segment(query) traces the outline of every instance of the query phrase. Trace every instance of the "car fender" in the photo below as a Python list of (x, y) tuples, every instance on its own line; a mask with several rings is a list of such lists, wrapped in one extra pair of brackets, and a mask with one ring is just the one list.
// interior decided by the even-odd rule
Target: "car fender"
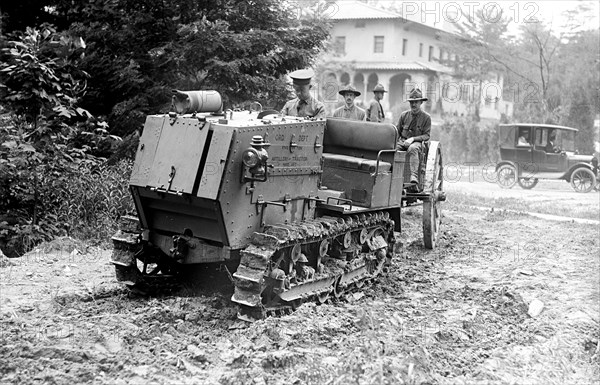
[(497, 172), (499, 168), (504, 165), (510, 165), (516, 168), (518, 168), (518, 166), (515, 162), (511, 161), (500, 161), (500, 162), (496, 164), (495, 172), (496, 170)]
[(537, 166), (533, 163), (519, 163), (515, 161), (502, 161), (496, 165), (496, 173), (500, 167), (504, 165), (509, 165), (515, 168), (516, 171), (519, 178), (525, 177), (526, 178), (536, 178), (536, 174), (538, 173)]
[(568, 171), (565, 174), (565, 180), (570, 181), (572, 172), (575, 170), (582, 167), (587, 168), (594, 173), (594, 169), (592, 165), (588, 163), (582, 162), (578, 162), (570, 167)]

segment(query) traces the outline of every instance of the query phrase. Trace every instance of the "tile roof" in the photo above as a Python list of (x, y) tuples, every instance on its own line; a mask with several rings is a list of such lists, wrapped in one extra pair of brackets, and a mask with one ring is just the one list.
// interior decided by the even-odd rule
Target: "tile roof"
[(395, 19), (400, 20), (405, 23), (412, 23), (447, 32), (456, 33), (456, 28), (448, 23), (442, 22), (431, 22), (431, 17), (424, 22), (421, 13), (417, 13), (404, 16), (400, 13), (370, 5), (360, 1), (352, 0), (339, 0), (333, 3), (328, 3), (328, 8), (324, 11), (329, 14), (331, 19), (335, 21), (350, 20), (365, 20), (388, 19)]
[(432, 71), (446, 73), (452, 73), (451, 69), (437, 63), (408, 62), (407, 62), (355, 62), (353, 66), (355, 70), (372, 70), (395, 71)]
[(369, 5), (359, 1), (337, 1), (333, 7), (334, 9), (330, 19), (337, 20), (368, 19), (402, 19), (401, 15), (388, 10), (386, 10)]

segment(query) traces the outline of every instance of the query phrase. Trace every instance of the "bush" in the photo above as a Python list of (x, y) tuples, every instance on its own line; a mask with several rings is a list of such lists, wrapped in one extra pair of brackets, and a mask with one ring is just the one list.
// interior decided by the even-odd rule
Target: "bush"
[(113, 230), (117, 215), (131, 209), (127, 196), (126, 179), (132, 167), (127, 161), (110, 167), (104, 166), (106, 160), (101, 156), (111, 154), (115, 143), (121, 139), (108, 134), (106, 123), (92, 118), (88, 112), (78, 107), (77, 102), (83, 92), (85, 74), (78, 69), (78, 63), (84, 44), (80, 39), (57, 33), (52, 26), (43, 26), (41, 30), (29, 28), (23, 33), (15, 33), (1, 50), (0, 72), (4, 75), (0, 78), (1, 110), (7, 113), (0, 115), (0, 197), (0, 246), (8, 256), (14, 257), (26, 252), (39, 243), (64, 235), (72, 235), (102, 240)]
[(43, 241), (48, 241), (60, 236), (68, 235), (78, 239), (100, 244), (108, 242), (111, 236), (117, 229), (118, 220), (120, 216), (134, 211), (133, 203), (128, 190), (128, 178), (131, 172), (132, 161), (124, 159), (111, 166), (104, 166), (97, 161), (80, 163), (79, 167), (74, 167), (57, 172), (45, 172), (43, 167), (10, 176), (5, 167), (0, 167), (0, 181), (2, 194), (9, 198), (1, 205), (5, 210), (5, 214), (0, 216), (0, 248), (10, 257), (16, 257), (30, 250)]
[(69, 235), (85, 240), (106, 241), (115, 230), (118, 217), (134, 210), (128, 191), (128, 178), (131, 172), (132, 161), (124, 159), (110, 166), (106, 166), (106, 160), (90, 154), (105, 145), (106, 140), (98, 140), (99, 135), (86, 135), (98, 141), (95, 145), (89, 140), (80, 148), (74, 147), (69, 141), (65, 144), (54, 143), (54, 146), (39, 150), (25, 141), (15, 128), (11, 127), (0, 127), (0, 195), (4, 197), (0, 203), (0, 246), (9, 257), (15, 257), (28, 251), (41, 242), (50, 240), (58, 236)]
[(75, 238), (99, 243), (107, 242), (117, 229), (117, 222), (121, 215), (134, 212), (133, 202), (129, 193), (128, 184), (133, 162), (124, 158), (116, 164), (110, 167), (104, 166), (92, 167), (86, 165), (77, 170), (77, 177), (71, 178), (61, 188), (59, 194), (55, 197), (54, 208), (50, 215), (66, 228), (69, 235)]
[(481, 122), (476, 122), (468, 117), (451, 117), (445, 119), (439, 129), (433, 128), (431, 134), (431, 139), (441, 141), (443, 148), (443, 153), (446, 164), (451, 163), (475, 163), (484, 164), (490, 162), (496, 162), (499, 158), (499, 147), (497, 129), (497, 124), (493, 124), (485, 125)]

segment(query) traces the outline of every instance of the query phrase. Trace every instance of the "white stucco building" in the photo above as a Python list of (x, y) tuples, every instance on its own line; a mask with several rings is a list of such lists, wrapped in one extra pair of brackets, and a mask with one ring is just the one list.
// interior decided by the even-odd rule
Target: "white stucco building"
[(429, 98), (424, 107), (436, 120), (447, 114), (456, 115), (473, 114), (477, 108), (481, 120), (499, 120), (502, 114), (512, 116), (512, 103), (502, 100), (502, 78), (491, 73), (489, 81), (481, 83), (453, 79), (453, 69), (440, 64), (440, 58), (445, 60), (452, 59), (456, 53), (444, 51), (443, 36), (454, 32), (452, 26), (445, 22), (433, 26), (404, 18), (400, 14), (368, 5), (359, 1), (338, 1), (336, 11), (331, 17), (334, 24), (331, 34), (331, 49), (323, 55), (317, 69), (319, 88), (319, 98), (324, 101), (329, 111), (341, 104), (337, 94), (339, 87), (348, 84), (354, 85), (362, 94), (356, 101), (365, 105), (373, 96), (372, 89), (379, 82), (389, 91), (381, 103), (390, 122), (396, 123), (400, 111), (407, 109), (406, 96), (415, 85)]

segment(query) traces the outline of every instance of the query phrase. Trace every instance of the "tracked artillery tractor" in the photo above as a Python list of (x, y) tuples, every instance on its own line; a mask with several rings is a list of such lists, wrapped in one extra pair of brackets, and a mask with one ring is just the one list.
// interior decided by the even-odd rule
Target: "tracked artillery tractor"
[(306, 300), (322, 302), (369, 283), (380, 274), (384, 266), (398, 249), (402, 206), (423, 202), (423, 243), (428, 249), (436, 246), (441, 217), (440, 202), (446, 199), (442, 187), (443, 168), (441, 146), (436, 142), (429, 142), (421, 155), (420, 180), (417, 186), (406, 184), (409, 174), (406, 153), (395, 149), (399, 131), (392, 125), (336, 119), (316, 120), (245, 111), (221, 113), (221, 97), (214, 91), (177, 92), (174, 97), (174, 113), (147, 117), (130, 180), (130, 188), (138, 216), (123, 218), (121, 229), (114, 237), (113, 262), (118, 280), (130, 286), (146, 290), (174, 281), (191, 264), (222, 264), (233, 272), (234, 293), (231, 300), (240, 305), (240, 318), (252, 319), (289, 312)]

